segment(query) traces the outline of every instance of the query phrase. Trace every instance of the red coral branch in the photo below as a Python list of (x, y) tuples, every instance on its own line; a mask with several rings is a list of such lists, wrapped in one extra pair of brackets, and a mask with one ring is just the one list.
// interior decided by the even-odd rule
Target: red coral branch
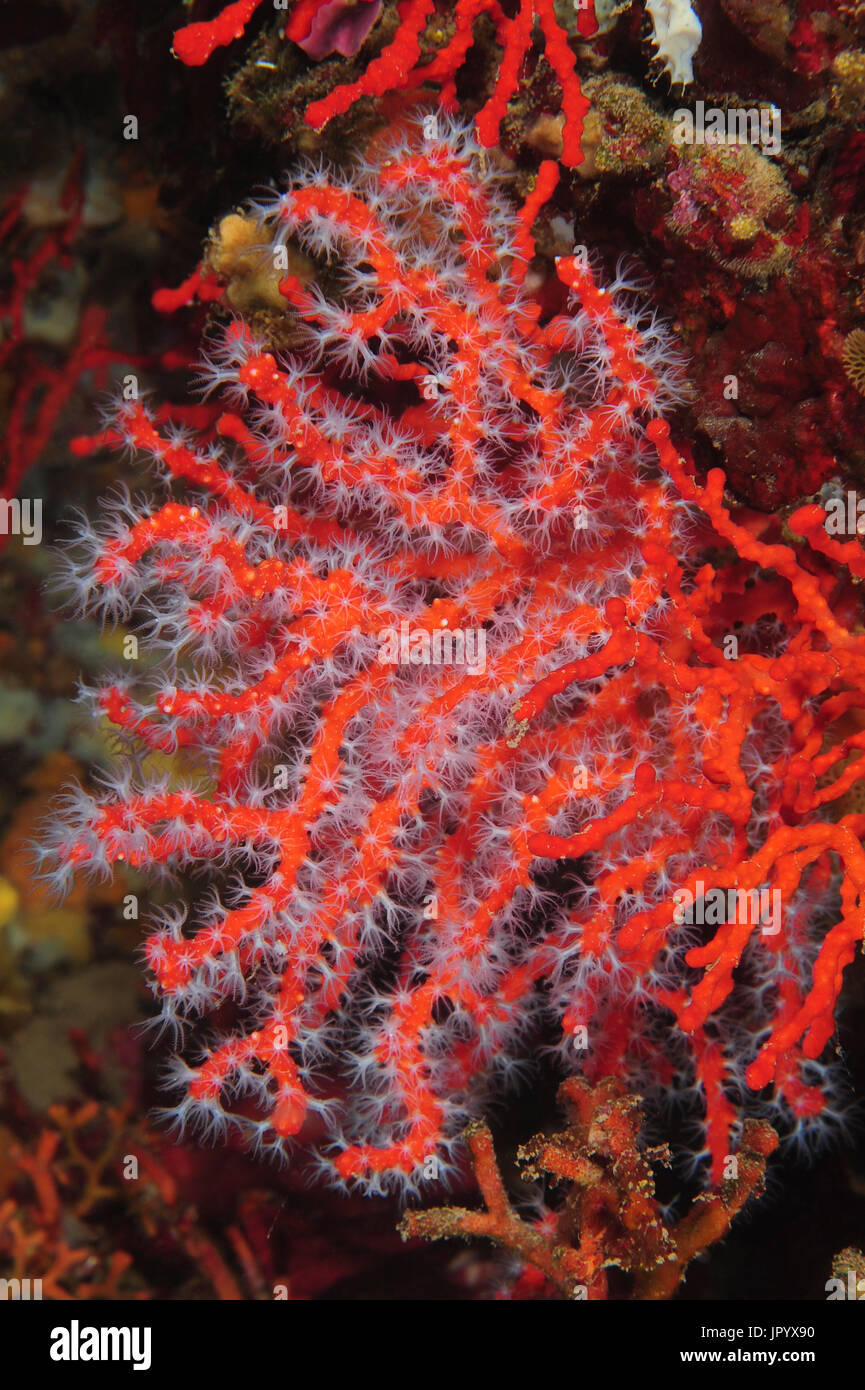
[(226, 46), (243, 35), (247, 26), (263, 0), (233, 0), (213, 20), (189, 24), (176, 31), (173, 37), (173, 50), (176, 56), (188, 66), (200, 66), (207, 62), (217, 48)]

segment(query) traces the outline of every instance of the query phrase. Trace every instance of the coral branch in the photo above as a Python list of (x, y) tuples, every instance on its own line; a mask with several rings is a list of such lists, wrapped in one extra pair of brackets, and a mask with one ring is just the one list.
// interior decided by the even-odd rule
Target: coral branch
[(214, 20), (189, 24), (176, 31), (173, 38), (173, 50), (176, 56), (188, 66), (200, 66), (207, 62), (217, 48), (226, 46), (241, 36), (263, 0), (232, 0)]
[(485, 1237), (517, 1258), (521, 1270), (515, 1290), (537, 1292), (535, 1282), (527, 1277), (529, 1265), (543, 1276), (545, 1291), (567, 1299), (605, 1299), (609, 1294), (606, 1270), (614, 1266), (631, 1275), (630, 1297), (641, 1300), (670, 1299), (679, 1287), (691, 1261), (725, 1236), (732, 1221), (748, 1200), (761, 1193), (767, 1159), (778, 1145), (777, 1135), (766, 1123), (748, 1121), (736, 1159), (736, 1176), (723, 1182), (718, 1190), (702, 1194), (678, 1223), (666, 1225), (653, 1194), (652, 1162), (667, 1161), (666, 1149), (642, 1150), (639, 1144), (640, 1101), (612, 1077), (593, 1088), (573, 1077), (561, 1086), (558, 1099), (570, 1122), (566, 1130), (550, 1137), (539, 1136), (518, 1151), (524, 1178), (568, 1188), (560, 1207), (528, 1222), (511, 1205), (496, 1161), (491, 1134), (485, 1124), (475, 1123), (465, 1132), (473, 1168), (486, 1208), (480, 1211), (449, 1207), (407, 1213), (399, 1227), (404, 1240)]

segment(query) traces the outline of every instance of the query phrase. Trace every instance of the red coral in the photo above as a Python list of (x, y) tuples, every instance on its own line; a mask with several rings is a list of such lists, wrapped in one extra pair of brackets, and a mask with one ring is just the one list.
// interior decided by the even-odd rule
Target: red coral
[[(70, 1038), (80, 1059), (82, 1088), (71, 1101), (34, 1112), (18, 1091), (0, 1056), (0, 1273), (12, 1298), (61, 1300), (189, 1298), (307, 1300), (332, 1290), (344, 1279), (375, 1280), (378, 1268), (397, 1249), (397, 1237), (349, 1204), (321, 1209), (311, 1220), (306, 1200), (293, 1194), (281, 1174), (256, 1172), (247, 1159), (172, 1144), (163, 1133), (131, 1118), (131, 1105), (112, 1106), (94, 1097), (105, 1090), (104, 1062), (82, 1033)], [(112, 1042), (137, 1066), (139, 1047), (123, 1034)], [(341, 1230), (336, 1244), (322, 1227), (322, 1211)], [(138, 1070), (130, 1078), (136, 1090), (144, 1081)]]
[(243, 35), (248, 24), (263, 0), (233, 0), (213, 20), (190, 23), (174, 33), (173, 51), (180, 60), (190, 66), (200, 66), (207, 62), (217, 48), (226, 46)]
[[(288, 278), (282, 287), (300, 356), (278, 356), (236, 319), (213, 347), (206, 375), (228, 398), (214, 438), (161, 427), (139, 402), (121, 407), (115, 435), (151, 456), (185, 491), (148, 510), (122, 505), (103, 531), (85, 537), (85, 562), (72, 579), (95, 608), (124, 618), (141, 613), (140, 643), (161, 654), (162, 668), (96, 691), (95, 702), (138, 751), (99, 798), (72, 793), (54, 836), (59, 883), (78, 866), (106, 874), (114, 864), (223, 867), (235, 875), (225, 900), (211, 894), (189, 927), (183, 909), (166, 912), (146, 951), (167, 1018), (212, 1014), (231, 1000), (247, 1014), (176, 1071), (184, 1091), (176, 1115), (218, 1133), (235, 1123), (260, 1145), (282, 1149), (316, 1111), (337, 1145), (336, 1177), (380, 1185), (434, 1176), (496, 1071), (520, 1066), (541, 1019), (558, 1021), (566, 1064), (595, 1078), (626, 1073), (656, 1098), (703, 1099), (707, 1150), (719, 1176), (742, 1110), (757, 1103), (788, 1130), (836, 1107), (836, 1078), (821, 1058), (834, 1030), (834, 1005), (863, 929), (865, 817), (832, 806), (864, 772), (862, 735), (840, 736), (839, 723), (864, 707), (865, 645), (849, 575), (865, 576), (865, 557), (820, 538), (809, 515), (800, 520), (814, 547), (784, 545), (773, 522), (729, 511), (720, 470), (696, 483), (659, 414), (680, 389), (674, 349), (621, 283), (606, 290), (579, 257), (557, 262), (571, 307), (545, 324), (522, 288), (529, 234), (494, 187), (471, 138), (455, 129), (442, 139), (404, 143), (333, 184), (316, 175), (257, 205), (263, 243), (295, 241), (345, 276), (333, 300)], [(184, 752), (191, 780), (171, 783), (148, 765), (151, 751)]]
[[(4, 1171), (0, 1177), (0, 1269), (5, 1280), (13, 1282), (17, 1297), (66, 1300), (95, 1298), (110, 1299), (147, 1296), (130, 1292), (128, 1273), (133, 1259), (125, 1249), (92, 1249), (84, 1222), (104, 1200), (116, 1194), (116, 1184), (107, 1177), (116, 1160), (128, 1116), (122, 1111), (86, 1100), (76, 1105), (51, 1105), (36, 1138), (26, 1143), (3, 1131)], [(68, 1240), (69, 1229), (76, 1229), (80, 1243), (73, 1247)]]
[[(25, 185), (9, 198), (0, 216), (0, 245), (6, 258), (5, 282), (0, 293), (0, 323), (3, 327), (3, 339), (0, 343), (0, 371), (11, 380), (11, 400), (3, 433), (2, 498), (12, 499), (51, 438), (61, 412), (85, 374), (94, 372), (96, 386), (104, 386), (108, 367), (122, 356), (110, 349), (105, 337), (106, 312), (96, 304), (87, 305), (80, 318), (76, 344), (61, 363), (52, 360), (52, 353), (29, 340), (26, 322), (27, 304), (43, 282), (70, 265), (71, 249), (80, 229), (83, 204), (80, 157), (72, 160), (60, 195), (57, 226), (40, 229), (29, 226), (25, 213), (29, 188)], [(8, 529), (0, 532), (0, 548), (6, 542)]]
[[(521, 68), (532, 50), (535, 21), (539, 22), (544, 37), (545, 55), (561, 85), (564, 123), (562, 160), (571, 167), (583, 162), (581, 143), (583, 120), (589, 105), (581, 90), (574, 51), (556, 17), (553, 0), (520, 0), (515, 16), (507, 15), (498, 0), (456, 0), (452, 8), (454, 33), (429, 62), (420, 63), (422, 34), (437, 11), (435, 0), (404, 0), (398, 5), (400, 21), (396, 35), (356, 81), (336, 87), (329, 95), (311, 104), (306, 113), (307, 122), (318, 129), (364, 96), (380, 96), (394, 91), (413, 90), (430, 81), (441, 84), (440, 106), (449, 113), (456, 108), (456, 78), (474, 41), (474, 25), (481, 16), (488, 15), (495, 24), (498, 42), (503, 51), (499, 73), (492, 94), (477, 115), (477, 131), (483, 145), (490, 147), (498, 142), (499, 125), (518, 86)], [(187, 26), (174, 35), (174, 53), (187, 64), (200, 65), (208, 60), (215, 48), (239, 37), (261, 0), (237, 0), (212, 21)], [(310, 26), (316, 6), (298, 3), (285, 31), (297, 43), (308, 48)], [(598, 32), (593, 4), (577, 10), (578, 33), (586, 39)]]
[[(575, 68), (575, 56), (556, 18), (552, 0), (521, 0), (516, 15), (511, 19), (502, 10), (498, 0), (457, 0), (454, 11), (455, 33), (429, 63), (416, 67), (420, 54), (419, 37), (434, 8), (433, 0), (407, 0), (397, 36), (357, 82), (336, 88), (328, 97), (310, 105), (305, 117), (316, 128), (350, 107), (360, 96), (381, 94), (397, 89), (410, 89), (431, 80), (442, 84), (441, 105), (446, 112), (456, 109), (456, 78), (473, 40), (473, 25), (482, 14), (489, 14), (497, 26), (497, 36), (504, 53), (494, 91), (476, 116), (476, 128), (482, 144), (488, 147), (497, 144), (500, 123), (518, 86), (521, 65), (531, 49), (535, 19), (539, 20), (545, 40), (545, 55), (561, 84), (564, 119), (562, 162), (573, 167), (583, 162), (581, 143), (583, 119), (590, 105), (582, 92)], [(597, 28), (592, 8), (579, 11), (580, 33), (589, 37)]]
[[(27, 204), (33, 188), (25, 184), (11, 196), (0, 214), (0, 248), (6, 257), (0, 288), (0, 372), (6, 380), (8, 402), (3, 431), (3, 461), (0, 473), (0, 503), (14, 499), (29, 471), (37, 464), (54, 436), (66, 408), (84, 384), (95, 394), (104, 389), (114, 366), (175, 368), (189, 363), (186, 353), (170, 351), (152, 356), (120, 350), (112, 341), (108, 330), (109, 312), (105, 305), (88, 299), (77, 314), (71, 345), (62, 348), (41, 341), (28, 328), (28, 312), (38, 298), (56, 293), (56, 278), (82, 262), (81, 238), (85, 203), (84, 159), (80, 154), (70, 161), (55, 208), (47, 218), (44, 211), (31, 224)], [(0, 532), (0, 549), (5, 545), (9, 532), (8, 523)]]

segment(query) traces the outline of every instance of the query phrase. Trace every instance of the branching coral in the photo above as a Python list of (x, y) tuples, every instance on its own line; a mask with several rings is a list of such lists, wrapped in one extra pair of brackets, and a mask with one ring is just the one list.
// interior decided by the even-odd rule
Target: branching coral
[[(58, 886), (79, 868), (107, 875), (114, 865), (221, 870), (228, 886), (205, 894), (194, 917), (170, 910), (147, 940), (146, 955), (170, 1024), (221, 1013), (224, 1028), (176, 1070), (179, 1121), (218, 1134), (233, 1122), (262, 1147), (282, 1150), (315, 1110), (336, 1148), (332, 1174), (376, 1189), (438, 1174), (489, 1083), (506, 1083), (558, 1028), (564, 1064), (592, 1079), (625, 1074), (655, 1103), (672, 1098), (706, 1117), (696, 1148), (720, 1177), (747, 1109), (756, 1105), (788, 1131), (837, 1108), (834, 1075), (823, 1063), (844, 971), (863, 935), (863, 815), (831, 816), (834, 801), (863, 775), (863, 735), (836, 731), (864, 702), (865, 648), (847, 570), (865, 576), (863, 551), (828, 538), (810, 509), (790, 519), (811, 544), (786, 545), (772, 521), (729, 512), (720, 471), (697, 483), (660, 417), (682, 391), (676, 354), (663, 328), (640, 307), (626, 278), (603, 288), (584, 259), (562, 258), (555, 269), (570, 306), (546, 322), (521, 286), (532, 248), (528, 225), (555, 172), (549, 165), (520, 219), (495, 186), (472, 137), (457, 127), (433, 139), (411, 136), (344, 177), (309, 171), (285, 192), (254, 204), (266, 255), (295, 243), (326, 266), (332, 297), (289, 276), (281, 288), (307, 348), (278, 358), (237, 318), (211, 344), (204, 377), (227, 405), (210, 437), (163, 425), (138, 401), (121, 405), (112, 437), (150, 456), (173, 491), (157, 506), (117, 502), (103, 528), (85, 531), (70, 579), (82, 604), (125, 621), (136, 615), (141, 648), (160, 664), (95, 691), (92, 707), (120, 729), (126, 753), (100, 796), (70, 792), (49, 847)], [(171, 784), (148, 759), (180, 752), (195, 775)]]
[[(598, 33), (598, 22), (592, 2), (575, 4), (567, 22), (560, 17), (554, 0), (520, 0), (506, 8), (497, 0), (457, 0), (443, 7), (434, 0), (401, 0), (397, 33), (355, 81), (336, 86), (328, 95), (309, 104), (305, 120), (317, 129), (364, 97), (380, 97), (392, 91), (410, 91), (431, 82), (439, 85), (441, 109), (453, 113), (457, 104), (457, 79), (476, 40), (477, 21), (485, 19), (493, 26), (501, 58), (493, 89), (478, 111), (475, 128), (484, 147), (498, 143), (500, 125), (519, 86), (522, 70), (533, 53), (537, 56), (536, 38), (542, 39), (543, 54), (559, 84), (564, 121), (562, 162), (573, 167), (583, 163), (581, 144), (583, 123), (589, 104), (582, 90), (569, 37), (584, 41)], [(366, 36), (381, 7), (368, 4), (358, 7), (319, 4), (316, 0), (299, 0), (289, 17), (284, 33), (313, 57), (320, 58), (333, 50), (353, 55)], [(688, 0), (648, 0), (658, 55), (674, 85), (693, 82), (692, 60), (700, 40), (701, 24)], [(185, 64), (200, 65), (207, 61), (215, 49), (239, 37), (262, 0), (236, 0), (211, 21), (190, 24), (174, 35), (174, 52)]]
[[(356, 83), (337, 88), (330, 96), (308, 108), (305, 119), (316, 127), (342, 112), (363, 95), (379, 95), (396, 87), (412, 87), (430, 81), (442, 84), (440, 103), (447, 112), (456, 109), (456, 77), (473, 42), (473, 26), (480, 16), (487, 13), (495, 23), (498, 42), (503, 54), (494, 91), (478, 113), (475, 126), (483, 146), (497, 144), (499, 125), (517, 88), (521, 64), (531, 48), (536, 17), (543, 33), (546, 57), (562, 87), (562, 108), (565, 116), (563, 162), (572, 166), (582, 162), (581, 140), (583, 120), (588, 107), (576, 73), (576, 59), (554, 14), (553, 0), (521, 0), (515, 17), (507, 17), (497, 0), (457, 0), (453, 14), (454, 33), (428, 64), (417, 66), (420, 55), (419, 37), (434, 9), (433, 0), (409, 0), (397, 37)], [(579, 33), (587, 38), (597, 27), (591, 8), (579, 10)]]
[[(222, 1234), (225, 1250), (171, 1171), (182, 1167), (183, 1152), (169, 1146), (163, 1136), (131, 1121), (130, 1108), (107, 1105), (91, 1097), (78, 1097), (74, 1103), (51, 1105), (44, 1114), (32, 1112), (10, 1086), (4, 1085), (3, 1123), (0, 1127), (0, 1279), (6, 1280), (11, 1297), (61, 1301), (138, 1299), (165, 1296), (164, 1286), (147, 1287), (154, 1268), (141, 1258), (143, 1251), (158, 1248), (163, 1264), (162, 1279), (194, 1278), (212, 1296), (224, 1300), (289, 1296), (289, 1281), (274, 1269), (268, 1246), (274, 1220), (266, 1211), (267, 1193), (248, 1189)], [(91, 1078), (100, 1081), (101, 1061), (81, 1038), (75, 1046), (95, 1068)]]
[[(81, 182), (81, 160), (73, 159), (60, 195), (56, 226), (36, 227), (27, 220), (30, 184), (24, 184), (0, 207), (0, 246), (6, 261), (0, 290), (0, 371), (11, 380), (13, 391), (4, 422), (3, 470), (0, 485), (4, 498), (11, 499), (50, 440), (60, 414), (83, 377), (92, 371), (103, 388), (109, 366), (121, 356), (111, 350), (105, 339), (105, 312), (98, 304), (88, 304), (81, 314), (76, 343), (59, 369), (44, 345), (32, 341), (32, 301), (46, 282), (57, 292), (50, 279), (70, 266), (70, 250), (80, 230), (84, 198)], [(0, 539), (1, 548), (9, 531), (4, 529)]]
[[(104, 1199), (114, 1196), (116, 1188), (106, 1177), (117, 1156), (120, 1139), (127, 1117), (122, 1111), (87, 1100), (76, 1106), (52, 1105), (37, 1138), (30, 1144), (21, 1143), (11, 1132), (2, 1131), (3, 1165), (0, 1174), (0, 1276), (10, 1282), (16, 1297), (43, 1297), (54, 1300), (129, 1297), (128, 1272), (133, 1259), (125, 1250), (94, 1250), (89, 1243), (83, 1222)], [(69, 1231), (77, 1229), (80, 1245), (69, 1245)]]
[(408, 1212), (399, 1226), (404, 1239), (487, 1238), (517, 1259), (519, 1274), (511, 1295), (537, 1297), (556, 1292), (561, 1298), (603, 1300), (609, 1293), (607, 1269), (615, 1267), (631, 1276), (631, 1297), (641, 1300), (670, 1299), (681, 1284), (690, 1262), (726, 1235), (733, 1218), (752, 1197), (761, 1194), (766, 1161), (777, 1146), (777, 1136), (767, 1123), (748, 1120), (734, 1170), (715, 1192), (703, 1194), (676, 1224), (666, 1223), (654, 1194), (652, 1163), (670, 1161), (665, 1148), (643, 1150), (640, 1146), (640, 1101), (613, 1077), (593, 1088), (575, 1076), (561, 1086), (558, 1099), (569, 1120), (567, 1130), (551, 1136), (541, 1135), (517, 1152), (526, 1180), (568, 1186), (567, 1194), (556, 1210), (546, 1210), (532, 1221), (522, 1218), (512, 1206), (498, 1168), (489, 1128), (477, 1121), (466, 1136), (478, 1185), (486, 1206), (482, 1212), (454, 1207)]

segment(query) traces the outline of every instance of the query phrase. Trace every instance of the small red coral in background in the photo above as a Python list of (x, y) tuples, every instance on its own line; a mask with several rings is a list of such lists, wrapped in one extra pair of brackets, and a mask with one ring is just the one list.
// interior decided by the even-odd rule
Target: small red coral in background
[[(83, 212), (82, 159), (78, 156), (70, 162), (52, 223), (43, 227), (30, 222), (27, 215), (30, 185), (22, 185), (0, 210), (0, 249), (6, 259), (0, 295), (0, 370), (11, 384), (11, 396), (3, 432), (3, 458), (0, 486), (3, 499), (12, 499), (48, 444), (64, 408), (86, 375), (92, 373), (96, 387), (104, 387), (110, 365), (125, 358), (108, 345), (105, 330), (107, 314), (97, 303), (86, 304), (80, 314), (74, 345), (61, 356), (35, 337), (28, 319), (35, 296), (47, 286), (57, 295), (51, 278), (68, 270), (72, 262), (72, 249), (80, 230)], [(6, 543), (8, 528), (0, 532), (0, 549)]]

